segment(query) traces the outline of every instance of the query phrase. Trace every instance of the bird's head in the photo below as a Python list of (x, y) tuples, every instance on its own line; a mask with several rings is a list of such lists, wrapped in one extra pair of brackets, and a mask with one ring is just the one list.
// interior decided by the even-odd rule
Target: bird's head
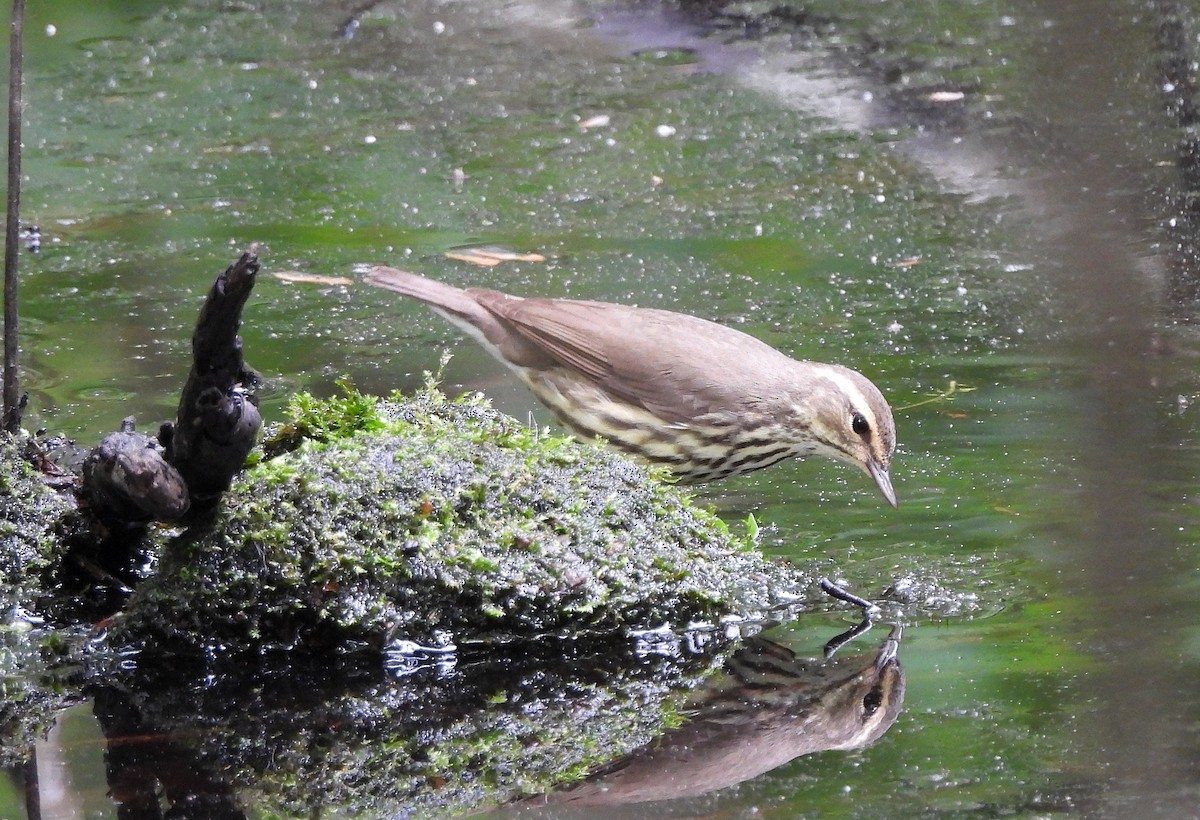
[(891, 409), (883, 395), (873, 383), (856, 371), (836, 365), (809, 363), (812, 382), (805, 394), (804, 414), (816, 451), (834, 459), (856, 466), (872, 478), (884, 498), (894, 507), (898, 505), (889, 472), (896, 443), (895, 427)]

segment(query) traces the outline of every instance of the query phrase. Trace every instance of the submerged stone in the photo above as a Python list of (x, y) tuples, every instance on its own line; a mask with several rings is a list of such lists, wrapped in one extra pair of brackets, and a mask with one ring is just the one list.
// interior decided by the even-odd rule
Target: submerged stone
[(166, 543), (156, 575), (144, 582), (115, 627), (113, 639), (161, 649), (241, 652), (294, 647), (380, 650), (396, 640), (425, 645), (609, 633), (734, 616), (753, 617), (800, 597), (809, 581), (788, 567), (767, 561), (713, 515), (695, 506), (688, 495), (607, 450), (526, 427), (476, 399), (452, 401), (430, 389), (413, 400), (378, 401), (357, 395), (323, 404), (302, 396), (293, 406), (293, 423), (276, 430), (263, 449), (269, 456), (238, 479), (208, 527), (194, 526)]

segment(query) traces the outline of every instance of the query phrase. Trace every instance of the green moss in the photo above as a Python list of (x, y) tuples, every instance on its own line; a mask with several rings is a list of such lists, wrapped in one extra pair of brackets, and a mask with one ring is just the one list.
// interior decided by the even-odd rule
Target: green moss
[(342, 382), (343, 391), (340, 396), (323, 400), (306, 393), (294, 395), (287, 408), (288, 421), (273, 428), (265, 438), (261, 450), (262, 457), (269, 459), (296, 448), (306, 441), (328, 441), (353, 435), (357, 433), (383, 429), (384, 423), (378, 412), (378, 399), (352, 390)]
[(47, 487), (41, 476), (26, 459), (26, 453), (37, 448), (37, 444), (25, 433), (15, 436), (0, 433), (0, 626), (4, 625), (12, 612), (18, 609), (32, 609), (34, 600), (42, 594), (41, 580), (56, 558), (55, 550), (60, 546), (60, 535), (69, 528), (68, 521), (76, 513), (72, 494), (63, 495)]
[(10, 766), (24, 760), (35, 741), (45, 733), (66, 696), (50, 670), (52, 659), (66, 652), (67, 639), (62, 633), (30, 628), (21, 613), (35, 611), (35, 603), (45, 594), (42, 580), (56, 560), (55, 550), (60, 544), (60, 535), (70, 531), (75, 508), (72, 495), (62, 495), (46, 486), (41, 475), (26, 459), (26, 454), (37, 447), (27, 434), (13, 436), (0, 433), (0, 766)]

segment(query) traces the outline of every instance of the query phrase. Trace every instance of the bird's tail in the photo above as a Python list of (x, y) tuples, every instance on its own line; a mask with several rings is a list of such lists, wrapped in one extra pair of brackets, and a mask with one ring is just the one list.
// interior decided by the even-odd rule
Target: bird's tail
[[(499, 346), (516, 343), (511, 333), (498, 318), (479, 303), (470, 291), (412, 273), (385, 266), (374, 266), (365, 277), (365, 281), (369, 284), (413, 298), (423, 302), (484, 345), (491, 353), (507, 364), (510, 360), (498, 351)], [(516, 355), (515, 349), (510, 355)]]
[(369, 284), (417, 299), (432, 306), (458, 313), (476, 303), (461, 289), (448, 284), (412, 273), (385, 266), (375, 266), (366, 274), (365, 281)]
[(366, 274), (365, 281), (369, 284), (419, 300), (447, 315), (457, 324), (464, 322), (477, 327), (494, 321), (472, 296), (466, 291), (457, 287), (412, 273), (385, 266), (375, 266)]

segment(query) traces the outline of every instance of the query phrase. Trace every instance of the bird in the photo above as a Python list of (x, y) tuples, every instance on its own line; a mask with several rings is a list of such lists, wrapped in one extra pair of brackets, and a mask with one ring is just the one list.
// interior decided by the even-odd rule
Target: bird
[(516, 296), (484, 288), (463, 288), (380, 264), (367, 272), (365, 282), (423, 302), (476, 340), (514, 373), (566, 428), (585, 439), (601, 439), (620, 450), (669, 469), (681, 483), (701, 483), (752, 472), (790, 458), (819, 454), (857, 467), (869, 476), (890, 506), (898, 506), (889, 470), (897, 441), (892, 410), (880, 390), (861, 373), (841, 365), (797, 360), (741, 331), (690, 314), (597, 301)]

